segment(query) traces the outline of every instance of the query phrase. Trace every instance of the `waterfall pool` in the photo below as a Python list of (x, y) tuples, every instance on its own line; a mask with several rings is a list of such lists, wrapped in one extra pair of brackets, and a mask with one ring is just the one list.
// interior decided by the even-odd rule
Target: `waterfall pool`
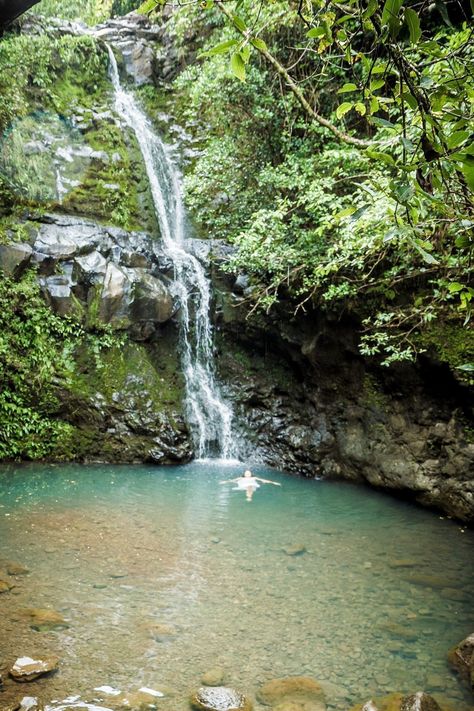
[[(29, 574), (0, 576), (16, 586), (0, 596), (0, 665), (5, 671), (17, 657), (55, 654), (60, 660), (58, 673), (26, 684), (6, 682), (0, 700), (38, 694), (45, 702), (77, 695), (87, 702), (101, 697), (94, 689), (105, 685), (127, 691), (147, 686), (167, 694), (156, 701), (159, 709), (178, 711), (188, 709), (188, 694), (200, 685), (203, 673), (217, 668), (223, 671), (225, 682), (253, 698), (260, 685), (270, 678), (304, 674), (326, 684), (328, 709), (346, 710), (357, 702), (394, 691), (411, 692), (423, 689), (460, 711), (468, 708), (469, 694), (447, 665), (446, 652), (472, 631), (473, 533), (438, 515), (374, 491), (346, 483), (307, 480), (256, 467), (255, 474), (282, 483), (281, 487), (262, 485), (248, 502), (245, 493), (219, 481), (239, 476), (243, 468), (216, 462), (200, 462), (178, 467), (47, 465), (1, 466), (0, 477), (0, 571), (11, 561), (27, 566)], [(51, 631), (35, 631), (30, 625), (32, 608), (49, 608), (61, 614), (70, 627)]]

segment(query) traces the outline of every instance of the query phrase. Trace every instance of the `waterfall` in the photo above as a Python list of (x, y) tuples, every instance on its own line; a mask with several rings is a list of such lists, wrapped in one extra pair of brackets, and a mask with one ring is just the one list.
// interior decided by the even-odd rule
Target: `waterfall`
[(174, 268), (174, 289), (180, 305), (180, 344), (186, 392), (186, 406), (187, 416), (195, 441), (195, 448), (199, 458), (215, 456), (228, 459), (235, 455), (232, 433), (232, 411), (229, 405), (221, 396), (214, 372), (212, 328), (209, 315), (211, 298), (210, 283), (199, 260), (186, 250), (186, 231), (180, 172), (169, 154), (169, 149), (158, 136), (133, 95), (121, 86), (117, 63), (111, 47), (107, 44), (110, 60), (110, 75), (115, 93), (115, 107), (119, 116), (135, 133), (144, 161), (165, 251), (172, 261)]

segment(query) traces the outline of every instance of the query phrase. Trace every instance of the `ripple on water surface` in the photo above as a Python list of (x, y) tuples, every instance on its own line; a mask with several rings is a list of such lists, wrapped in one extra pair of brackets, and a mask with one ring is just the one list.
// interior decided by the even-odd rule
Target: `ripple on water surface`
[[(472, 584), (472, 534), (452, 522), (373, 491), (347, 484), (304, 480), (259, 468), (257, 475), (282, 483), (281, 487), (262, 485), (247, 502), (245, 493), (219, 481), (239, 476), (243, 467), (203, 462), (175, 468), (87, 466), (42, 466), (2, 467), (0, 476), (0, 570), (10, 560), (28, 566), (29, 574), (8, 577), (17, 586), (0, 597), (0, 658), (7, 662), (24, 655), (58, 655), (61, 661), (58, 675), (28, 684), (28, 694), (41, 693), (49, 701), (75, 694), (93, 702), (95, 688), (106, 685), (127, 691), (141, 687), (159, 689), (167, 695), (157, 702), (162, 709), (188, 709), (186, 698), (207, 670), (220, 669), (226, 682), (253, 696), (260, 684), (272, 677), (306, 674), (327, 683), (329, 708), (341, 709), (370, 696), (423, 689), (451, 702), (456, 709), (467, 709), (467, 697), (445, 662), (447, 650), (471, 632), (474, 624), (469, 595)], [(32, 608), (52, 608), (70, 625), (38, 632), (31, 627)]]

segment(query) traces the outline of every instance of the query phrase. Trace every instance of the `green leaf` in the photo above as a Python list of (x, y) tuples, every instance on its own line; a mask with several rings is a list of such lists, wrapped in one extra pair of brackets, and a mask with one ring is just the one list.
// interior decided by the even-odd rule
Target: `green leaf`
[(337, 92), (337, 94), (347, 93), (350, 92), (355, 91), (358, 89), (357, 85), (356, 85), (352, 83), (345, 83)]
[(378, 151), (373, 150), (369, 148), (366, 150), (366, 154), (371, 158), (375, 160), (380, 161), (389, 165), (394, 166), (395, 162), (392, 156), (388, 154)]
[(250, 54), (251, 52), (250, 47), (247, 43), (240, 51), (240, 53), (241, 57), (245, 64), (247, 64), (250, 58)]
[(197, 58), (203, 58), (225, 53), (231, 49), (239, 44), (238, 40), (232, 39), (233, 40), (228, 40), (221, 43), (206, 51), (199, 54)]
[(470, 191), (474, 193), (474, 165), (470, 165), (465, 162), (461, 169), (465, 179)]
[(465, 288), (463, 284), (461, 284), (458, 282), (453, 282), (449, 284), (448, 288), (449, 292), (454, 293), (461, 291)]
[(379, 2), (378, 4), (378, 0), (369, 0), (368, 6), (362, 15), (363, 19), (368, 19), (373, 16), (378, 8)]
[(336, 220), (340, 220), (344, 218), (354, 214), (356, 212), (356, 208), (352, 206), (347, 208), (346, 208), (339, 212), (332, 217)]
[(233, 13), (232, 18), (233, 22), (237, 29), (242, 32), (246, 32), (247, 28), (246, 24), (245, 23), (238, 15), (234, 14)]
[[(468, 373), (474, 372), (474, 363), (466, 363), (459, 366), (456, 366), (456, 369), (461, 370), (465, 372), (470, 372)], [(471, 2), (474, 2), (474, 0), (471, 0)]]
[(366, 113), (366, 108), (365, 104), (358, 102), (360, 103), (356, 103), (354, 109), (362, 116), (364, 116)]
[(471, 135), (469, 131), (456, 131), (447, 138), (446, 142), (448, 149), (452, 149), (456, 148), (464, 142)]
[(446, 5), (445, 0), (435, 0), (435, 6), (442, 18), (446, 25), (452, 27), (452, 24), (449, 18), (449, 17)]
[(245, 63), (240, 53), (236, 53), (232, 55), (230, 64), (231, 70), (236, 77), (241, 81), (245, 81), (246, 75)]
[(396, 36), (400, 25), (398, 17), (403, 0), (386, 0), (383, 7), (382, 16), (382, 25), (386, 25), (389, 27), (391, 36)]
[(370, 101), (370, 113), (372, 114), (376, 113), (379, 109), (379, 103), (376, 97), (373, 97)]
[(313, 28), (306, 33), (306, 36), (311, 39), (318, 38), (324, 36), (326, 33), (325, 27), (320, 26), (318, 27)]
[(384, 86), (386, 80), (382, 79), (375, 79), (370, 82), (370, 89), (372, 92), (377, 90)]
[(435, 265), (439, 264), (438, 260), (430, 254), (425, 250), (423, 240), (410, 240), (415, 248), (421, 255), (425, 263), (431, 265)]
[(139, 7), (136, 12), (140, 14), (147, 14), (154, 10), (157, 6), (159, 4), (163, 4), (156, 0), (145, 0)]
[(405, 19), (407, 23), (409, 30), (410, 36), (410, 40), (412, 44), (416, 44), (421, 37), (421, 33), (420, 22), (418, 15), (413, 9), (409, 8), (405, 8)]
[(348, 102), (344, 102), (337, 107), (336, 114), (337, 118), (342, 118), (346, 113), (352, 109), (353, 105), (353, 104)]
[(251, 44), (257, 49), (263, 51), (267, 51), (267, 46), (264, 40), (263, 40), (259, 38), (255, 38), (251, 39)]

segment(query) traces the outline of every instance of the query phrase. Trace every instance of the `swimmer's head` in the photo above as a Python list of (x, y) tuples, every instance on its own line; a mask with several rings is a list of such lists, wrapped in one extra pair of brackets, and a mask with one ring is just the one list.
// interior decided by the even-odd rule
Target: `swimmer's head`
[(244, 477), (252, 477), (252, 474), (250, 470), (246, 470), (244, 473)]

